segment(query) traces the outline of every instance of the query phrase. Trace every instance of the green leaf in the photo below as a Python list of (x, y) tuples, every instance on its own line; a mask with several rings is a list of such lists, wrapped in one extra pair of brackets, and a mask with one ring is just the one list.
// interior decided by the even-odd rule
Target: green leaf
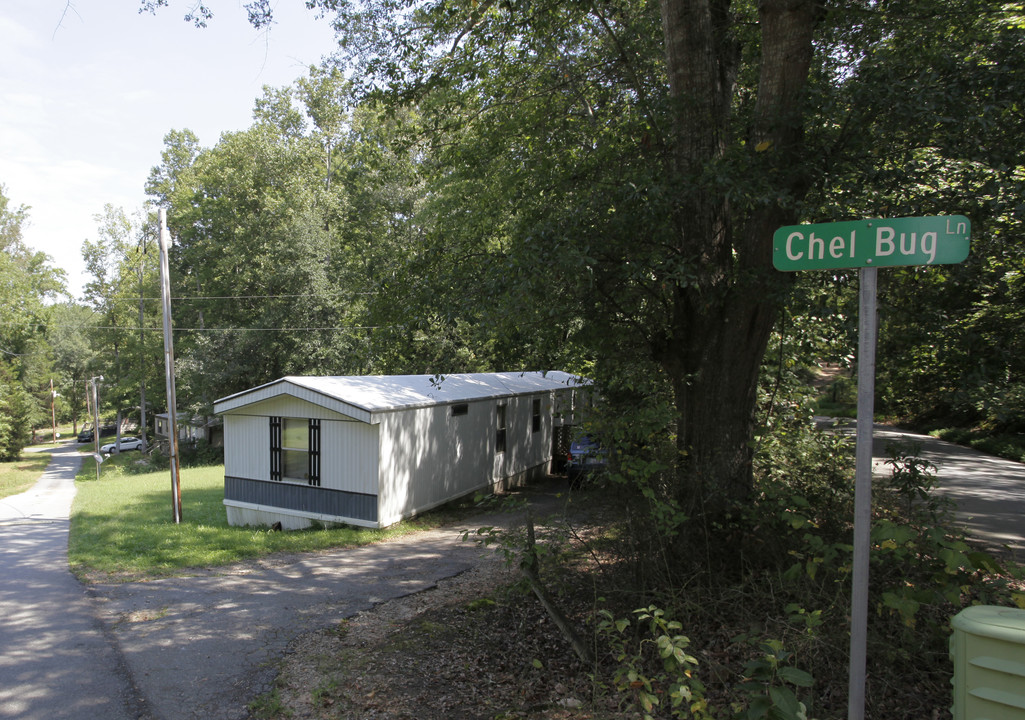
[(774, 707), (779, 709), (783, 713), (783, 717), (795, 719), (802, 708), (793, 692), (786, 688), (774, 687), (769, 687), (769, 693)]
[(1004, 568), (992, 556), (987, 553), (981, 552), (970, 552), (966, 555), (974, 567), (984, 570), (988, 573), (997, 575), (1004, 574)]
[(783, 680), (799, 687), (811, 687), (814, 682), (813, 676), (807, 672), (790, 666), (779, 668), (778, 673)]
[(748, 707), (746, 715), (748, 720), (759, 720), (767, 715), (773, 704), (769, 697), (762, 695), (752, 699)]

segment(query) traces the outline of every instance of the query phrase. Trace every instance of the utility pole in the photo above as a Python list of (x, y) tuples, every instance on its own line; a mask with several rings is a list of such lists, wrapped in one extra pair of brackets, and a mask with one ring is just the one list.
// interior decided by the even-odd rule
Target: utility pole
[(50, 382), (51, 406), (53, 441), (55, 444), (57, 441), (56, 422), (55, 417), (55, 399), (57, 395), (54, 390), (53, 381), (51, 377)]
[(180, 524), (182, 514), (178, 446), (178, 431), (176, 413), (176, 405), (173, 344), (171, 318), (168, 251), (169, 235), (166, 224), (166, 210), (162, 208), (158, 211), (159, 219), (159, 238), (164, 344), (169, 427), (169, 449), (172, 489), (173, 520), (175, 524)]
[(100, 431), (99, 424), (98, 399), (97, 381), (101, 381), (105, 378), (101, 375), (92, 377), (90, 381), (92, 390), (93, 419), (94, 421), (94, 456), (96, 468), (96, 476), (97, 482), (100, 478), (100, 467), (103, 461), (100, 453), (99, 446)]
[(140, 365), (139, 369), (140, 375), (140, 430), (139, 435), (141, 442), (141, 452), (146, 453), (148, 445), (147, 438), (146, 397), (146, 386), (144, 308), (144, 287), (143, 283), (144, 275), (144, 266), (146, 250), (146, 233), (143, 232), (141, 242), (141, 251), (139, 257), (138, 277), (139, 283), (139, 347)]
[(86, 413), (86, 420), (83, 426), (83, 432), (88, 424), (88, 421), (92, 418), (91, 401), (91, 396), (89, 388), (89, 383), (86, 381), (84, 381), (85, 386), (84, 391), (85, 389)]

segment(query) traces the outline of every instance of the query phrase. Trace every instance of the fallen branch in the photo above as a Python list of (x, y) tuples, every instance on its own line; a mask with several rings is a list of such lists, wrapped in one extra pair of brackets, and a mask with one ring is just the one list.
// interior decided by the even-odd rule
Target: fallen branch
[(528, 511), (527, 518), (527, 544), (520, 568), (540, 602), (581, 661), (588, 665), (593, 664), (594, 656), (590, 647), (579, 634), (568, 617), (562, 612), (545, 589), (539, 577), (534, 527), (532, 516)]

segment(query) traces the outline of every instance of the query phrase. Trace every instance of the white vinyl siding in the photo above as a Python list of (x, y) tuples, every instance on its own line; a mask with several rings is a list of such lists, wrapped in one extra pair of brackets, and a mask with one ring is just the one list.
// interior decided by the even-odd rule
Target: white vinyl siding
[[(383, 415), (381, 421), (380, 521), (386, 524), (479, 490), (487, 488), (551, 461), (550, 421), (542, 421), (542, 432), (533, 433), (533, 395), (500, 401), (505, 408), (507, 441), (505, 453), (495, 454), (499, 401), (487, 400), (468, 403), (467, 414), (453, 416), (448, 406), (399, 411)], [(542, 409), (551, 408), (550, 395), (542, 396)]]
[[(305, 414), (283, 417), (282, 422), (287, 425), (288, 421), (298, 418), (305, 434), (308, 418), (321, 418), (321, 486), (336, 489), (371, 494), (377, 494), (377, 427), (350, 419), (298, 399), (281, 396), (224, 415), (225, 435), (225, 475), (271, 481), (270, 470), (268, 416), (278, 416), (284, 410)], [(307, 469), (304, 465), (297, 478), (288, 479), (302, 482)], [(284, 436), (288, 431), (283, 427), (283, 448), (290, 447)], [(289, 470), (285, 466), (283, 475), (288, 476)]]
[[(535, 433), (532, 428), (534, 423), (533, 406), (536, 395), (510, 398), (506, 405), (505, 415), (506, 431), (506, 449), (504, 453), (501, 473), (503, 477), (510, 477), (551, 459), (551, 438), (549, 422), (542, 420), (542, 432)], [(550, 408), (551, 397), (544, 397), (541, 404), (544, 409)]]
[(448, 405), (399, 411), (383, 415), (381, 421), (380, 519), (383, 525), (394, 522), (414, 512), (419, 512), (490, 485), (491, 431), (493, 424), (494, 403), (490, 401), (468, 403), (467, 414), (452, 416)]
[(321, 487), (374, 495), (378, 494), (378, 426), (344, 421), (321, 421)]
[[(277, 395), (277, 396), (225, 413), (226, 416), (233, 413), (256, 414), (267, 416), (278, 416), (284, 418), (300, 418), (345, 421), (357, 423), (362, 421), (347, 416), (300, 398), (287, 395)], [(362, 413), (367, 416), (367, 422), (370, 418), (368, 413)]]
[(269, 438), (268, 420), (266, 416), (243, 415), (224, 415), (224, 440), (225, 474), (240, 477), (245, 477), (260, 480), (271, 480), (270, 473)]

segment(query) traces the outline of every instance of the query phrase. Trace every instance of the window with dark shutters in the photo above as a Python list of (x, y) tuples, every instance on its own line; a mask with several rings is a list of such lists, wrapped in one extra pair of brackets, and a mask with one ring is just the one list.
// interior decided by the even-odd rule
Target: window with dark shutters
[(309, 422), (309, 428), (308, 483), (312, 486), (321, 486), (320, 458), (320, 420), (312, 418)]
[(269, 417), (270, 423), (270, 476), (273, 481), (282, 481), (282, 450), (281, 417)]

